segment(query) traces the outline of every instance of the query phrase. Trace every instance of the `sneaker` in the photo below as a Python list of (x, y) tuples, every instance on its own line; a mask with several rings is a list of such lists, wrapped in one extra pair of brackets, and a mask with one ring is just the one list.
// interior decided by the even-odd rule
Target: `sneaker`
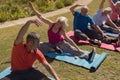
[(101, 41), (99, 40), (95, 39), (93, 40), (89, 40), (90, 43), (96, 45), (101, 45)]
[(89, 55), (88, 60), (92, 62), (96, 53), (96, 49), (94, 47), (93, 50), (89, 53), (88, 57)]

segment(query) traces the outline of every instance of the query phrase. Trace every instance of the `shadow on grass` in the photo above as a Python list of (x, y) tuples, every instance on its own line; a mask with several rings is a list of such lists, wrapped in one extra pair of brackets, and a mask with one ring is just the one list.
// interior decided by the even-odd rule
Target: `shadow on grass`
[(3, 64), (7, 64), (12, 62), (10, 61), (6, 61), (1, 63), (0, 62), (1, 66)]
[(52, 63), (55, 59), (54, 58), (50, 58), (45, 56), (45, 57), (48, 62), (48, 63)]

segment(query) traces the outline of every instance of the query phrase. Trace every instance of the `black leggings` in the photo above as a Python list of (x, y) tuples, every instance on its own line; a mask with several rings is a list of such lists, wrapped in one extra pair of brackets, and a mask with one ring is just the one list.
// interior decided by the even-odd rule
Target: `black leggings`
[(113, 43), (114, 43), (118, 40), (116, 39), (111, 39), (104, 37), (98, 32), (94, 30), (84, 30), (86, 31), (75, 30), (74, 32), (74, 36), (79, 39), (86, 40), (87, 38), (87, 37), (91, 39), (96, 39), (100, 40), (105, 43), (110, 43), (108, 44)]

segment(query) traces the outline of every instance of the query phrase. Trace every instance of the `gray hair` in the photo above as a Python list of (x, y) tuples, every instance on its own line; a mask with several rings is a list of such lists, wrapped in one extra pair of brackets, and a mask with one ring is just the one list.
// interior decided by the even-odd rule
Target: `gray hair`
[(32, 32), (28, 34), (26, 40), (27, 38), (27, 42), (31, 41), (34, 42), (37, 40), (40, 40), (40, 35), (34, 32)]

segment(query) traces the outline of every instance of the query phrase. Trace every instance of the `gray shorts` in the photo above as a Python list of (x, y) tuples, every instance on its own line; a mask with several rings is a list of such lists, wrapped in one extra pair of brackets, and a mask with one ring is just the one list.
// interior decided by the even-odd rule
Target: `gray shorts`
[(41, 43), (40, 44), (39, 49), (44, 53), (51, 52), (49, 51), (55, 47), (55, 46), (59, 47), (62, 51), (72, 54), (74, 56), (81, 56), (81, 54), (76, 48), (71, 45), (66, 41), (65, 40), (56, 44), (52, 44), (47, 42)]

